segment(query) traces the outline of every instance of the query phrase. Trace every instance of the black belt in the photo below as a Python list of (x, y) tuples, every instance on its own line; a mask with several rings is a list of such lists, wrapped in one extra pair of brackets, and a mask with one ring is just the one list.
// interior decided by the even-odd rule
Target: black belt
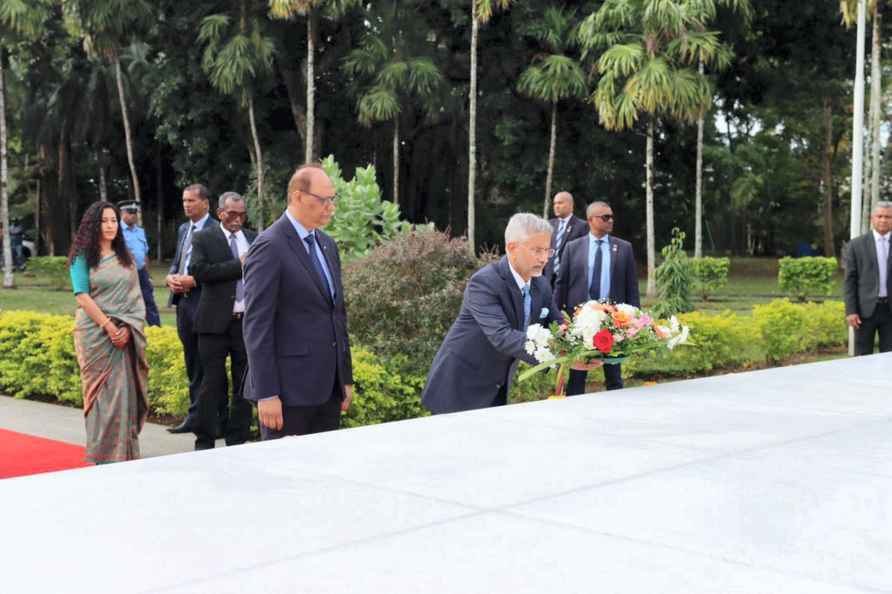
[(887, 297), (879, 297), (876, 301), (880, 304), (888, 304), (889, 300), (889, 298)]
[(232, 314), (232, 319), (235, 320), (240, 320), (244, 317), (244, 313), (242, 312), (236, 312)]

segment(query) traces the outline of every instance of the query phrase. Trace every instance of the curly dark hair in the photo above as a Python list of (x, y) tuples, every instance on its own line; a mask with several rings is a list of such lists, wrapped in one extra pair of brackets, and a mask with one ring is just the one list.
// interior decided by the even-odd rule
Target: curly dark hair
[[(89, 206), (82, 218), (69, 253), (68, 261), (69, 267), (77, 256), (84, 255), (89, 269), (99, 265), (100, 257), (100, 243), (102, 214), (107, 209), (113, 210), (118, 221), (122, 220), (119, 209), (113, 204), (103, 201), (97, 201)], [(122, 266), (129, 267), (133, 266), (133, 258), (126, 246), (120, 227), (112, 243), (112, 248)]]

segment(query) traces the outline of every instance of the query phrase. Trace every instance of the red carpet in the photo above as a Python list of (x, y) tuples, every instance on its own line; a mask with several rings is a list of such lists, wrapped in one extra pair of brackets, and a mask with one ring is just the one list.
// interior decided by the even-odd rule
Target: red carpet
[(82, 467), (91, 465), (84, 460), (85, 447), (53, 440), (0, 429), (0, 479)]

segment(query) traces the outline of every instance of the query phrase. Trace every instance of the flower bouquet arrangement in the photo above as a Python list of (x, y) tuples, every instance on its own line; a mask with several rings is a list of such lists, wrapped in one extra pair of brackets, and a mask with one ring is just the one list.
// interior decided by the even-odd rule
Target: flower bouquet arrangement
[(519, 374), (518, 380), (523, 381), (543, 369), (558, 367), (556, 397), (563, 397), (566, 377), (570, 367), (599, 359), (604, 364), (618, 364), (631, 356), (665, 349), (670, 350), (687, 342), (689, 335), (688, 327), (681, 325), (675, 316), (670, 319), (667, 326), (660, 325), (650, 315), (638, 308), (627, 304), (613, 304), (596, 301), (589, 301), (577, 307), (572, 317), (564, 312), (564, 323), (552, 323), (550, 329), (538, 324), (529, 325), (527, 332), (526, 352), (534, 357), (539, 364)]

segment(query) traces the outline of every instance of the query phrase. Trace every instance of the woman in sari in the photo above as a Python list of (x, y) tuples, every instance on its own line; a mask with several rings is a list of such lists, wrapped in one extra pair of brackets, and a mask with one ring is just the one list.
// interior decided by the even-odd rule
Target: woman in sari
[(89, 207), (82, 219), (69, 255), (69, 265), (73, 291), (78, 305), (74, 338), (81, 374), (86, 430), (86, 457), (88, 461), (99, 464), (140, 458), (138, 438), (147, 414), (147, 387), (148, 367), (145, 354), (146, 344), (144, 329), (145, 310), (134, 259), (127, 249), (120, 230), (118, 208), (107, 202), (96, 202)]

